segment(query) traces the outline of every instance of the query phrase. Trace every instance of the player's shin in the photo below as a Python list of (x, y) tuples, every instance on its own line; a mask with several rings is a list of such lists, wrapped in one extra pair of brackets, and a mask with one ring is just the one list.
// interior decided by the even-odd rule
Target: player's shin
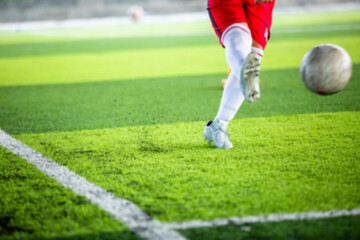
[(218, 120), (222, 120), (228, 122), (233, 119), (244, 99), (240, 85), (240, 73), (245, 57), (249, 54), (251, 47), (252, 40), (248, 30), (245, 26), (239, 24), (237, 25), (228, 27), (232, 29), (230, 29), (223, 38), (223, 42), (225, 46), (226, 50), (226, 59), (231, 71), (226, 87), (224, 89), (218, 113), (215, 119)]

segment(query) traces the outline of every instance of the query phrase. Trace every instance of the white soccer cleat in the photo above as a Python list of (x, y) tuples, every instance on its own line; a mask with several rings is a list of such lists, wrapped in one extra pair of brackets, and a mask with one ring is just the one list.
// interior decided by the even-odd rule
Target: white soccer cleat
[(247, 57), (246, 57), (242, 67), (240, 81), (241, 88), (245, 98), (250, 103), (258, 101), (260, 99), (259, 78), (260, 67), (261, 59), (256, 53), (252, 52), (250, 53), (249, 53)]
[(233, 147), (232, 143), (229, 140), (226, 132), (227, 128), (227, 122), (220, 120), (216, 121), (211, 121), (206, 124), (204, 131), (204, 136), (205, 140), (209, 143), (214, 142), (215, 147), (217, 148), (228, 149)]

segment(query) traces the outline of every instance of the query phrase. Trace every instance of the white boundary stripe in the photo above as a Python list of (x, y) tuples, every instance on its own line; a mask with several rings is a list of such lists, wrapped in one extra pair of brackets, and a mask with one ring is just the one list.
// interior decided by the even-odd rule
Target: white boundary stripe
[[(354, 24), (350, 25), (330, 25), (308, 26), (282, 27), (274, 27), (272, 30), (272, 34), (285, 33), (291, 34), (294, 33), (301, 33), (324, 32), (339, 31), (356, 30), (360, 30), (360, 24)], [(213, 30), (203, 31), (193, 30), (191, 31), (180, 31), (163, 33), (159, 32), (151, 33), (136, 33), (132, 34), (127, 32), (125, 36), (123, 33), (105, 33), (102, 35), (94, 38), (105, 37), (106, 38), (132, 38), (155, 37), (166, 37), (195, 36), (213, 36)], [(93, 38), (93, 35), (88, 33), (80, 33), (82, 32), (64, 34), (63, 32), (56, 32), (56, 30), (51, 30), (47, 31), (29, 31), (25, 33), (36, 36), (49, 37), (57, 37), (61, 36), (67, 38)], [(0, 30), (1, 32), (1, 25)]]
[(354, 209), (350, 210), (342, 210), (336, 211), (316, 212), (302, 213), (286, 214), (275, 214), (264, 216), (251, 216), (239, 218), (235, 217), (226, 219), (218, 219), (207, 221), (193, 221), (174, 223), (169, 223), (165, 224), (168, 228), (175, 229), (183, 229), (205, 227), (211, 227), (229, 225), (240, 225), (256, 223), (274, 222), (287, 221), (310, 220), (329, 218), (337, 217), (350, 216), (360, 215), (360, 209)]
[(53, 161), (45, 157), (38, 152), (32, 149), (23, 143), (13, 138), (0, 129), (0, 145), (33, 164), (48, 176), (54, 178), (64, 186), (69, 188), (77, 194), (84, 196), (94, 204), (100, 207), (125, 225), (144, 239), (151, 240), (185, 240), (185, 238), (178, 233), (156, 220), (155, 220), (139, 209), (136, 205), (129, 201), (124, 199), (118, 198), (111, 193), (102, 188), (97, 186), (63, 166), (59, 165)]

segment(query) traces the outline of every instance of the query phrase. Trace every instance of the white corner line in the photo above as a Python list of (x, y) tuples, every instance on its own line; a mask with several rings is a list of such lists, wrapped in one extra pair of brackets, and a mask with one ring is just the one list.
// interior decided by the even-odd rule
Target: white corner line
[(171, 229), (184, 229), (206, 227), (211, 227), (229, 225), (240, 225), (258, 223), (288, 221), (311, 220), (329, 218), (339, 217), (360, 215), (360, 208), (356, 209), (332, 211), (316, 212), (301, 213), (285, 214), (273, 214), (269, 215), (259, 216), (236, 217), (225, 219), (218, 219), (206, 221), (193, 221), (173, 223), (168, 223), (164, 225)]
[(58, 164), (32, 149), (20, 141), (16, 140), (0, 129), (0, 145), (22, 158), (23, 158), (34, 165), (48, 176), (53, 178), (61, 184), (74, 192), (87, 198), (92, 203), (104, 210), (115, 218), (120, 221), (130, 229), (144, 239), (149, 240), (187, 240), (183, 236), (146, 214), (133, 203), (125, 199), (119, 198), (102, 188), (97, 186), (65, 167)]

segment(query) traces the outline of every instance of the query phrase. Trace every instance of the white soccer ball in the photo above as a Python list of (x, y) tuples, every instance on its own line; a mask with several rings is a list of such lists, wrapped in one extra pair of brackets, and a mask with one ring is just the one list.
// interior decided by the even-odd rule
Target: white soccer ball
[(306, 53), (302, 60), (300, 70), (302, 81), (309, 90), (318, 94), (325, 95), (333, 94), (343, 89), (349, 83), (352, 73), (352, 64), (350, 56), (344, 49), (337, 45), (331, 44), (322, 44), (316, 46)]
[(133, 21), (137, 22), (137, 21), (141, 20), (142, 16), (143, 18), (144, 13), (144, 9), (140, 6), (135, 5), (130, 7), (129, 8), (127, 12), (131, 17)]

